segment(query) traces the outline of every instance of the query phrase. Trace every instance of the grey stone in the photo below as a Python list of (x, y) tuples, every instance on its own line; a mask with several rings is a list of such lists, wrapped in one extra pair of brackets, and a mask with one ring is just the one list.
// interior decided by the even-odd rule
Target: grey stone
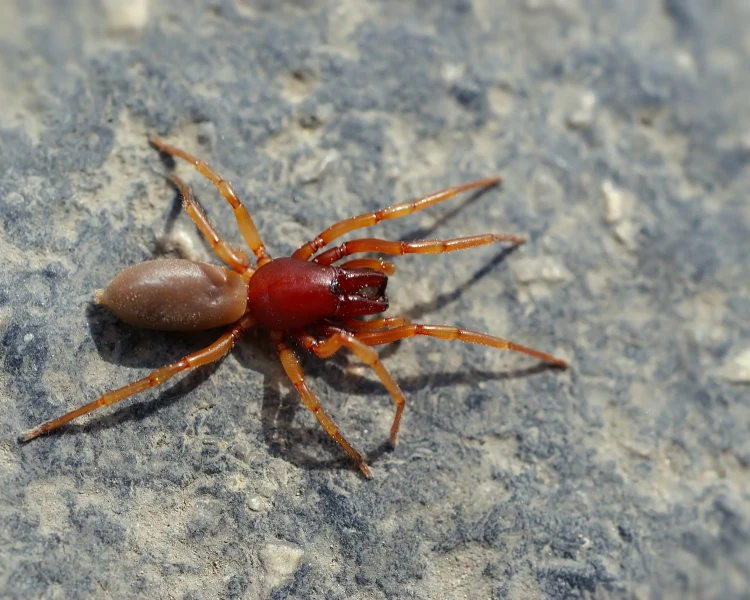
[[(750, 343), (750, 91), (747, 1), (584, 2), (577, 0), (404, 2), (192, 0), (186, 2), (35, 0), (0, 5), (0, 493), (0, 596), (10, 598), (750, 598), (750, 410), (744, 365)], [(248, 334), (225, 361), (103, 410), (23, 446), (17, 434), (213, 341), (215, 333), (186, 336), (132, 330), (93, 304), (94, 293), (126, 266), (158, 256), (181, 255), (214, 260), (162, 175), (169, 167), (146, 142), (154, 133), (194, 153), (235, 183), (274, 257), (288, 254), (334, 221), (481, 176), (502, 174), (504, 185), (364, 232), (391, 239), (443, 238), (492, 231), (526, 234), (529, 242), (513, 253), (492, 246), (453, 254), (399, 257), (389, 287), (393, 314), (486, 331), (565, 357), (572, 366), (564, 372), (541, 368), (525, 357), (440, 340), (410, 339), (379, 352), (408, 398), (399, 446), (387, 449), (393, 403), (372, 373), (342, 352), (331, 360), (302, 359), (312, 385), (352, 443), (367, 455), (376, 479), (365, 481), (297, 399), (264, 332)], [(231, 212), (213, 187), (185, 164), (176, 164), (214, 224), (231, 243), (242, 246)]]

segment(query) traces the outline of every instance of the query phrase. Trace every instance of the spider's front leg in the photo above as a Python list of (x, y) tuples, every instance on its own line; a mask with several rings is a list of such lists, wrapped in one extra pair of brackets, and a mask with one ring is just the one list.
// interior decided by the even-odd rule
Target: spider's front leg
[(416, 336), (425, 336), (437, 338), (449, 341), (457, 340), (469, 343), (479, 344), (503, 350), (507, 350), (525, 354), (531, 356), (556, 367), (567, 368), (567, 363), (563, 360), (546, 353), (527, 347), (505, 339), (483, 333), (446, 325), (435, 325), (408, 323), (382, 331), (365, 331), (354, 333), (357, 339), (369, 346), (381, 345)]
[(356, 332), (369, 331), (386, 330), (411, 323), (408, 318), (401, 316), (393, 317), (382, 317), (370, 320), (359, 320), (352, 318), (342, 319), (346, 329)]
[(507, 242), (516, 246), (525, 243), (525, 237), (509, 234), (495, 234), (488, 233), (440, 240), (421, 240), (410, 242), (385, 240), (378, 238), (360, 238), (345, 242), (339, 246), (328, 249), (312, 259), (316, 263), (322, 265), (330, 265), (350, 255), (369, 252), (383, 253), (389, 255), (420, 254), (435, 254), (458, 251), (499, 242)]
[(342, 220), (330, 226), (312, 240), (306, 243), (295, 251), (292, 256), (299, 259), (307, 260), (316, 252), (334, 240), (347, 233), (388, 220), (404, 217), (451, 198), (462, 192), (489, 187), (500, 183), (501, 177), (489, 177), (445, 189), (414, 200), (397, 204), (375, 211), (362, 214)]
[(320, 358), (324, 359), (330, 357), (342, 347), (346, 347), (375, 372), (391, 396), (397, 407), (390, 434), (390, 444), (395, 446), (402, 416), (405, 406), (405, 399), (400, 389), (378, 357), (377, 353), (350, 333), (332, 326), (321, 326), (318, 331), (330, 337), (322, 341), (317, 340), (312, 336), (304, 332), (295, 332), (295, 339), (306, 349), (313, 352)]

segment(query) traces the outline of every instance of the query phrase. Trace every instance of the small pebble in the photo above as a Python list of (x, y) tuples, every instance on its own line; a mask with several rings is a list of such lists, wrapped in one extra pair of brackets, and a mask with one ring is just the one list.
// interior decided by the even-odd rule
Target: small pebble
[(148, 0), (103, 0), (103, 6), (110, 31), (124, 33), (131, 33), (140, 31), (145, 27), (148, 21)]
[(722, 378), (733, 383), (750, 383), (750, 348), (744, 350), (735, 356), (720, 369), (719, 373)]
[(298, 567), (304, 553), (301, 549), (295, 546), (284, 544), (269, 544), (260, 550), (260, 559), (266, 571), (267, 581), (269, 588), (275, 588), (291, 578)]
[(578, 104), (569, 114), (566, 120), (568, 125), (574, 129), (583, 130), (591, 128), (594, 122), (596, 111), (597, 99), (594, 93), (590, 91), (586, 91), (580, 96)]

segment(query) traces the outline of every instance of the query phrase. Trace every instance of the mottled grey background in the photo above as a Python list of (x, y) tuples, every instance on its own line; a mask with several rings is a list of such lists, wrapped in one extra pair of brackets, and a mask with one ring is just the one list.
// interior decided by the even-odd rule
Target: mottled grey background
[[(697, 0), (412, 0), (239, 0), (177, 1), (6, 0), (0, 6), (0, 593), (3, 598), (723, 598), (750, 598), (750, 80), (750, 4), (744, 0), (714, 3)], [(502, 173), (504, 186), (378, 227), (377, 234), (394, 239), (464, 235), (490, 230), (526, 233), (529, 243), (510, 255), (491, 247), (451, 255), (402, 257), (391, 283), (392, 311), (424, 322), (453, 323), (502, 335), (570, 359), (569, 372), (550, 371), (521, 356), (435, 340), (409, 340), (380, 353), (409, 398), (399, 446), (386, 449), (393, 404), (376, 379), (347, 354), (326, 362), (304, 358), (311, 385), (372, 464), (376, 479), (365, 481), (296, 399), (264, 333), (248, 335), (226, 361), (20, 447), (17, 432), (68, 410), (209, 342), (215, 334), (187, 337), (134, 331), (92, 305), (93, 294), (125, 266), (160, 255), (211, 256), (161, 174), (168, 168), (146, 142), (154, 132), (199, 155), (236, 183), (274, 255), (285, 254), (335, 220), (480, 176)], [(178, 165), (210, 217), (232, 242), (241, 242), (229, 210), (215, 191), (184, 165)]]

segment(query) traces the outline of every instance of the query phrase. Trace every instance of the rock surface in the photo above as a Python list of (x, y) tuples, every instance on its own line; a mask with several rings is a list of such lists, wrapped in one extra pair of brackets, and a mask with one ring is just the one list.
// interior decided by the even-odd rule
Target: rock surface
[[(405, 2), (296, 0), (218, 0), (109, 2), (33, 0), (0, 4), (0, 361), (0, 596), (11, 598), (698, 598), (750, 598), (750, 260), (750, 138), (748, 2), (680, 0), (618, 2), (567, 0)], [(249, 334), (223, 363), (107, 409), (24, 446), (16, 434), (212, 341), (214, 333), (189, 337), (132, 330), (92, 304), (93, 294), (125, 266), (158, 256), (212, 257), (162, 174), (169, 167), (146, 142), (155, 133), (205, 159), (236, 184), (274, 256), (283, 256), (336, 220), (477, 177), (501, 173), (504, 186), (380, 226), (371, 233), (396, 240), (465, 235), (491, 230), (524, 233), (530, 240), (515, 253), (489, 247), (450, 255), (400, 257), (390, 287), (393, 314), (487, 331), (563, 356), (573, 365), (566, 373), (542, 368), (521, 356), (435, 340), (409, 340), (380, 352), (408, 399), (399, 447), (389, 452), (386, 441), (394, 406), (378, 381), (346, 353), (325, 362), (303, 358), (311, 384), (352, 442), (368, 456), (376, 478), (366, 482), (297, 400), (264, 333)], [(212, 221), (233, 244), (241, 243), (231, 212), (212, 187), (183, 163), (178, 166)]]

